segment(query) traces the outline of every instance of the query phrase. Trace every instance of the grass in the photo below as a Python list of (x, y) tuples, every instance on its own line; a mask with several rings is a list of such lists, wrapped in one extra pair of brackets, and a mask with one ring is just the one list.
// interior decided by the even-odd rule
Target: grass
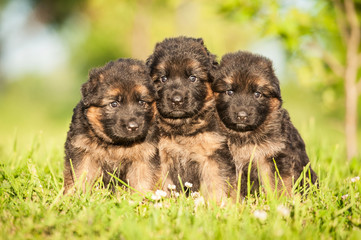
[[(187, 198), (181, 194), (178, 198), (164, 198), (158, 201), (153, 201), (149, 195), (145, 197), (135, 194), (130, 194), (128, 190), (118, 189), (114, 195), (105, 189), (98, 189), (92, 194), (76, 194), (69, 196), (62, 196), (63, 145), (71, 112), (70, 106), (67, 120), (47, 127), (40, 123), (27, 122), (25, 127), (19, 126), (16, 132), (10, 127), (11, 119), (26, 119), (24, 112), (32, 113), (30, 108), (18, 112), (13, 110), (22, 106), (17, 104), (5, 106), (10, 109), (6, 118), (2, 118), (1, 130), (4, 134), (0, 140), (0, 239), (198, 239), (361, 239), (361, 180), (352, 183), (351, 179), (361, 175), (361, 158), (356, 158), (349, 162), (345, 160), (344, 140), (338, 122), (333, 121), (330, 126), (323, 117), (299, 114), (310, 112), (301, 108), (299, 112), (285, 92), (284, 96), (286, 106), (289, 110), (296, 126), (305, 140), (313, 168), (319, 176), (320, 186), (306, 198), (296, 195), (291, 198), (276, 198), (271, 194), (263, 195), (258, 198), (251, 197), (245, 200), (240, 199), (238, 204), (228, 204), (222, 207), (215, 204), (199, 204), (199, 199)], [(314, 106), (312, 97), (306, 102), (306, 106)], [(34, 133), (37, 129), (43, 129), (43, 133)], [(0, 112), (4, 112), (4, 106), (0, 104)], [(319, 112), (316, 107), (313, 112)], [(49, 122), (44, 117), (43, 122)]]
[[(361, 163), (359, 158), (348, 163), (343, 160), (343, 151), (334, 146), (313, 146), (310, 152), (310, 158), (316, 160), (312, 163), (320, 178), (320, 188), (306, 198), (297, 195), (292, 198), (276, 198), (271, 194), (257, 198), (250, 198), (237, 204), (228, 204), (222, 207), (213, 204), (197, 205), (197, 200), (185, 197), (181, 194), (179, 198), (165, 198), (159, 201), (153, 201), (149, 196), (145, 198), (136, 194), (130, 194), (128, 190), (118, 189), (114, 195), (104, 189), (98, 189), (92, 194), (78, 194), (63, 197), (62, 192), (62, 168), (63, 161), (62, 146), (53, 146), (50, 151), (45, 148), (47, 142), (39, 135), (32, 142), (27, 150), (17, 144), (16, 138), (5, 147), (11, 151), (1, 151), (0, 180), (0, 229), (2, 239), (107, 239), (271, 239), (275, 238), (288, 239), (361, 239), (361, 181), (351, 182), (352, 177), (361, 176)], [(264, 220), (256, 214), (267, 214)], [(283, 214), (281, 205), (287, 210)]]

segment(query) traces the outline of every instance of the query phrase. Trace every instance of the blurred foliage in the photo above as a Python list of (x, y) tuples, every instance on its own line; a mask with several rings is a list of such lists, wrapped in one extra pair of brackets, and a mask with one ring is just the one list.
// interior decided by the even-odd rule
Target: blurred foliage
[[(335, 20), (335, 11), (330, 1), (324, 0), (305, 0), (306, 7), (297, 5), (297, 1), (278, 0), (274, 1), (260, 0), (216, 0), (212, 1), (200, 0), (105, 0), (18, 0), (30, 3), (33, 9), (34, 20), (40, 21), (57, 33), (69, 52), (69, 58), (67, 63), (49, 76), (23, 76), (18, 79), (8, 79), (5, 86), (0, 86), (0, 111), (5, 115), (0, 120), (0, 130), (14, 132), (9, 127), (23, 124), (25, 129), (38, 129), (50, 124), (49, 129), (58, 128), (56, 132), (65, 132), (71, 117), (72, 109), (80, 98), (80, 85), (86, 81), (88, 69), (100, 66), (111, 60), (123, 57), (132, 57), (144, 60), (152, 53), (155, 44), (167, 37), (184, 35), (203, 38), (209, 50), (220, 57), (227, 52), (250, 49), (253, 44), (265, 38), (280, 40), (287, 54), (286, 71), (283, 83), (285, 105), (290, 111), (292, 116), (296, 116), (295, 122), (298, 126), (312, 118), (322, 119), (320, 125), (330, 133), (333, 127), (338, 134), (341, 130), (344, 113), (343, 104), (344, 91), (342, 81), (334, 75), (322, 59), (320, 48), (326, 49), (337, 58), (344, 62), (344, 47)], [(357, 0), (357, 10), (361, 11), (361, 0)], [(9, 0), (0, 1), (0, 7), (4, 6)]]
[[(341, 64), (345, 64), (345, 44), (342, 40), (336, 20), (336, 13), (332, 1), (324, 0), (313, 1), (315, 0), (302, 1), (304, 5), (290, 4), (290, 1), (280, 0), (275, 1), (259, 0), (254, 1), (238, 0), (227, 0), (225, 1), (218, 1), (219, 7), (219, 13), (232, 22), (237, 22), (242, 25), (251, 23), (258, 32), (260, 32), (262, 37), (267, 36), (273, 36), (280, 39), (283, 43), (288, 55), (290, 71), (288, 77), (293, 79), (297, 79), (301, 84), (311, 87), (318, 94), (322, 96), (321, 100), (324, 104), (324, 107), (331, 113), (341, 119), (343, 119), (343, 110), (344, 88), (343, 79), (338, 78), (332, 71), (323, 58), (327, 54), (338, 60)], [(355, 1), (356, 11), (361, 12), (361, 0)], [(361, 119), (359, 121), (361, 125)]]

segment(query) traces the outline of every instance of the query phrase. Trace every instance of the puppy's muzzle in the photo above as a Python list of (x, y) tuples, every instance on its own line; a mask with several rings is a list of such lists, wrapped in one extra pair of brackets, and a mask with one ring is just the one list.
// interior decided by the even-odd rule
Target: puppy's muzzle
[(249, 115), (245, 111), (242, 111), (238, 112), (236, 116), (237, 120), (244, 121), (248, 120)]
[(184, 97), (180, 94), (179, 93), (175, 93), (171, 98), (172, 107), (173, 106), (179, 106), (183, 105), (184, 101)]
[(136, 121), (132, 120), (134, 121), (129, 121), (126, 126), (126, 129), (130, 132), (134, 132), (138, 130), (139, 129), (139, 125)]

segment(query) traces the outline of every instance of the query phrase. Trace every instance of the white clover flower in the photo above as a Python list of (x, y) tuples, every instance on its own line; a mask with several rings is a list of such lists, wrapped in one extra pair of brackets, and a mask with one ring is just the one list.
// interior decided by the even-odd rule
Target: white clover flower
[(205, 203), (205, 201), (203, 197), (201, 196), (195, 199), (194, 200), (195, 207), (197, 207), (201, 205), (204, 205)]
[(346, 194), (340, 197), (344, 200), (348, 198), (349, 196), (349, 194)]
[(158, 203), (154, 203), (154, 207), (157, 208), (162, 208), (163, 206), (164, 205), (160, 202), (156, 202)]
[(178, 193), (180, 192), (172, 192), (173, 195), (177, 198), (178, 198), (180, 194)]
[(277, 208), (277, 210), (282, 216), (287, 217), (290, 215), (290, 211), (287, 207), (283, 205), (279, 205)]
[(360, 177), (358, 176), (351, 178), (351, 182), (356, 182), (360, 180)]
[(155, 195), (162, 197), (166, 197), (167, 195), (167, 193), (165, 191), (161, 190), (156, 190)]
[(200, 197), (200, 193), (198, 192), (192, 192), (191, 195), (192, 198), (199, 198)]
[(158, 194), (153, 194), (151, 197), (152, 200), (157, 201), (161, 199), (161, 196), (157, 195)]
[(176, 186), (171, 184), (168, 184), (168, 189), (171, 190), (175, 190), (176, 188)]
[(255, 218), (259, 219), (259, 220), (263, 221), (267, 219), (267, 213), (265, 211), (261, 210), (255, 210), (253, 214)]
[(185, 186), (188, 188), (192, 188), (193, 184), (188, 182), (185, 182)]

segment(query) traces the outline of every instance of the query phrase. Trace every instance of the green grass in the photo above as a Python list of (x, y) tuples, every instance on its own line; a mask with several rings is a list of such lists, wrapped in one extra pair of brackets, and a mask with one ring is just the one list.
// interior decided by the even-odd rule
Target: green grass
[[(334, 146), (312, 146), (310, 150), (310, 158), (316, 160), (311, 163), (320, 177), (320, 188), (304, 198), (298, 195), (292, 198), (276, 198), (271, 195), (248, 199), (237, 204), (229, 203), (222, 207), (211, 203), (197, 206), (194, 199), (181, 196), (177, 198), (167, 198), (154, 202), (149, 196), (145, 198), (136, 194), (131, 194), (126, 190), (118, 189), (115, 194), (103, 189), (96, 190), (93, 194), (78, 194), (63, 197), (62, 192), (63, 146), (54, 145), (50, 150), (46, 148), (46, 140), (40, 136), (36, 136), (27, 148), (19, 146), (16, 139), (4, 147), (9, 151), (1, 151), (0, 180), (0, 229), (2, 239), (138, 239), (272, 239), (276, 238), (287, 239), (361, 239), (361, 181), (351, 182), (352, 177), (361, 176), (361, 159), (354, 159), (351, 163), (344, 162), (342, 150)], [(258, 219), (255, 215), (257, 209), (267, 213), (266, 220)], [(281, 205), (290, 210), (289, 215), (282, 215), (278, 209)], [(341, 197), (348, 194), (346, 200)]]
[[(289, 109), (292, 119), (305, 141), (312, 166), (319, 176), (320, 186), (305, 198), (298, 195), (292, 198), (276, 198), (271, 194), (257, 198), (241, 199), (238, 204), (230, 203), (222, 207), (214, 204), (197, 205), (197, 200), (182, 195), (178, 198), (167, 198), (154, 202), (149, 196), (145, 197), (135, 194), (131, 194), (126, 190), (118, 189), (115, 194), (103, 189), (98, 189), (92, 194), (76, 194), (69, 196), (62, 196), (63, 146), (73, 106), (61, 107), (68, 110), (61, 118), (66, 120), (60, 120), (55, 113), (56, 121), (47, 115), (47, 106), (54, 106), (50, 102), (40, 108), (43, 112), (29, 118), (37, 106), (29, 102), (24, 106), (11, 101), (0, 101), (0, 112), (7, 113), (0, 118), (0, 239), (198, 239), (361, 239), (361, 181), (351, 182), (351, 178), (361, 175), (361, 158), (356, 158), (349, 162), (345, 160), (344, 138), (342, 134), (342, 125), (337, 118), (330, 120), (323, 114), (312, 95), (297, 89), (293, 91), (283, 91), (286, 109)], [(256, 217), (259, 212), (268, 214), (263, 221)], [(281, 215), (280, 205), (289, 210), (289, 214)], [(297, 99), (300, 95), (304, 96), (301, 109)], [(14, 95), (5, 99), (15, 99)]]

